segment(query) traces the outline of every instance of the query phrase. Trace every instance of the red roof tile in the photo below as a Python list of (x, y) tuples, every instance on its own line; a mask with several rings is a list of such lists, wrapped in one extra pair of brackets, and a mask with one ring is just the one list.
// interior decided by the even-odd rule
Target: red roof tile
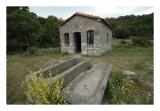
[(86, 17), (96, 19), (100, 19), (100, 17), (98, 16), (96, 16), (88, 14), (78, 12), (74, 14), (74, 15)]
[(96, 16), (88, 14), (78, 12), (74, 14), (69, 18), (67, 19), (62, 23), (59, 25), (62, 26), (70, 20), (75, 16), (79, 16), (88, 18), (96, 20), (99, 20), (97, 21), (102, 23), (111, 29), (113, 29), (110, 23), (102, 18), (101, 18), (98, 16)]

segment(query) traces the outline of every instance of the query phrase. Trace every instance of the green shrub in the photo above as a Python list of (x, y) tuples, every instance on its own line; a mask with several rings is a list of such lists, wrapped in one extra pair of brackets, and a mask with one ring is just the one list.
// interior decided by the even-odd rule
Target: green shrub
[(122, 102), (123, 98), (123, 94), (120, 90), (120, 87), (122, 83), (122, 77), (123, 79), (122, 72), (121, 71), (116, 69), (117, 70), (113, 70), (109, 79), (109, 80), (107, 88), (107, 93), (106, 91), (107, 95), (107, 98), (110, 103), (115, 104), (120, 104)]
[(126, 40), (122, 40), (120, 41), (120, 45), (131, 46), (132, 42), (132, 41), (128, 39)]
[(27, 51), (28, 53), (32, 55), (32, 54), (36, 54), (38, 50), (38, 48), (34, 47), (29, 47)]
[(123, 27), (117, 27), (114, 31), (115, 37), (119, 39), (124, 39), (128, 38), (129, 34), (129, 32), (127, 28)]
[(123, 78), (125, 77), (122, 75), (122, 71), (118, 69), (119, 70), (115, 69), (117, 70), (113, 70), (110, 77), (107, 88), (107, 98), (108, 102), (112, 103), (113, 104), (120, 104), (129, 103), (127, 104), (132, 103), (134, 103), (134, 95), (136, 94), (137, 90), (136, 85), (130, 81)]
[(120, 88), (124, 95), (125, 94), (130, 95), (134, 93), (135, 91), (136, 93), (136, 88), (134, 84), (126, 80), (123, 80), (121, 88)]
[(27, 81), (25, 87), (25, 94), (28, 102), (32, 104), (62, 104), (66, 103), (66, 96), (63, 90), (63, 79), (61, 78), (57, 80), (53, 83), (47, 81), (43, 78), (39, 77), (41, 78), (36, 78), (35, 74), (32, 73), (32, 75), (31, 80)]
[(127, 41), (123, 40), (122, 41), (121, 39), (120, 44), (125, 45), (127, 45)]
[[(142, 78), (142, 76), (138, 77), (139, 78), (128, 79), (123, 76), (122, 71), (119, 69), (115, 69), (115, 67), (112, 71), (107, 85), (108, 85), (106, 90), (105, 97), (109, 103), (114, 104), (153, 104), (153, 93), (149, 86), (148, 85), (144, 85), (145, 79)], [(149, 70), (152, 70), (152, 65), (151, 67), (150, 65), (151, 69)]]
[(147, 98), (144, 98), (144, 103), (147, 104), (153, 104), (153, 92), (145, 92), (143, 93), (147, 96), (144, 96)]
[(140, 37), (132, 37), (131, 41), (132, 39), (132, 44), (135, 46), (148, 46), (153, 44), (148, 40), (144, 38)]
[(48, 55), (53, 57), (54, 56), (60, 56), (61, 52), (60, 53), (60, 48), (43, 48), (39, 50), (38, 53), (40, 55)]

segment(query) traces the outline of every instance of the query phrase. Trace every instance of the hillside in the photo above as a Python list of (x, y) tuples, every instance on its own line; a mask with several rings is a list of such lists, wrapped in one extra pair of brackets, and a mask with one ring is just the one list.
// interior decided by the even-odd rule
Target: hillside
[[(153, 14), (141, 15), (131, 15), (121, 16), (117, 18), (106, 18), (106, 20), (107, 20), (112, 24), (113, 28), (113, 35), (114, 37), (119, 36), (119, 29), (122, 32), (123, 31), (125, 37), (123, 38), (128, 38), (130, 36), (138, 36), (147, 38), (152, 39), (153, 39), (153, 18), (154, 14), (152, 13)], [(122, 38), (124, 37), (120, 37), (118, 38)]]

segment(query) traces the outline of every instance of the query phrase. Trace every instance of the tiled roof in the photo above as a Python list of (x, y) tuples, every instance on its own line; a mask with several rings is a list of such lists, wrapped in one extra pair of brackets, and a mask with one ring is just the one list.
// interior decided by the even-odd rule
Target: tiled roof
[(81, 16), (94, 19), (100, 19), (100, 17), (98, 16), (96, 16), (88, 14), (78, 12), (73, 15)]
[(111, 24), (102, 18), (101, 18), (98, 16), (96, 16), (88, 14), (78, 12), (74, 14), (69, 18), (67, 19), (62, 23), (59, 25), (62, 26), (70, 20), (75, 16), (79, 16), (84, 17), (95, 20), (102, 23), (111, 29), (112, 29), (112, 28)]

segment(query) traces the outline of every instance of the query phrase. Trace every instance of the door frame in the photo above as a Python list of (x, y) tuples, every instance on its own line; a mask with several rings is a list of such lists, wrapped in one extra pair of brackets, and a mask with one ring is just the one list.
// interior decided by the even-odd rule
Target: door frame
[[(77, 53), (81, 53), (82, 49), (81, 51), (81, 32), (74, 32), (73, 35), (74, 33), (74, 37), (75, 51)], [(78, 36), (78, 34), (79, 34), (79, 35)]]

